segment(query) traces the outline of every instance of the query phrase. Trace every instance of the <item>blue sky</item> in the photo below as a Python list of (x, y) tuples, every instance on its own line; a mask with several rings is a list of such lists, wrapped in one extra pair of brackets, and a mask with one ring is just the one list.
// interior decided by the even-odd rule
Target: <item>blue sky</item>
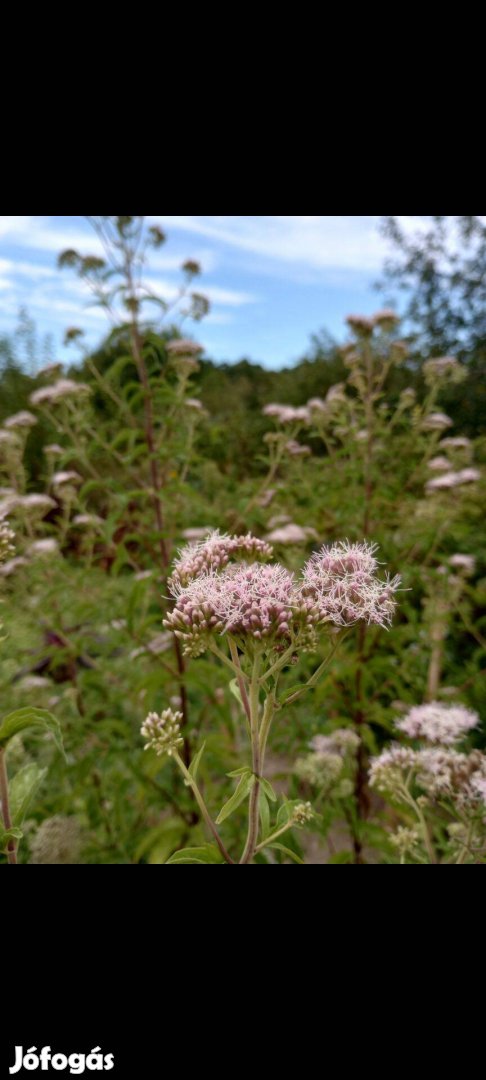
[[(369, 314), (383, 302), (373, 288), (388, 250), (378, 231), (380, 217), (227, 216), (153, 216), (147, 220), (161, 225), (169, 236), (165, 246), (152, 254), (146, 271), (151, 285), (165, 298), (172, 297), (180, 281), (179, 266), (187, 257), (201, 262), (204, 271), (194, 287), (210, 296), (212, 313), (199, 325), (186, 324), (185, 329), (205, 346), (208, 355), (218, 361), (236, 361), (244, 356), (274, 369), (295, 362), (308, 346), (311, 334), (325, 328), (340, 341), (345, 336), (344, 318), (349, 312)], [(39, 335), (53, 334), (55, 358), (74, 360), (73, 353), (62, 346), (64, 328), (75, 325), (85, 329), (89, 343), (95, 346), (109, 327), (104, 314), (90, 305), (88, 289), (71, 272), (56, 270), (56, 255), (65, 247), (75, 247), (83, 253), (99, 253), (97, 237), (83, 217), (0, 217), (0, 333), (14, 331), (20, 305), (26, 306), (37, 325)], [(422, 229), (426, 218), (399, 218), (406, 230)]]

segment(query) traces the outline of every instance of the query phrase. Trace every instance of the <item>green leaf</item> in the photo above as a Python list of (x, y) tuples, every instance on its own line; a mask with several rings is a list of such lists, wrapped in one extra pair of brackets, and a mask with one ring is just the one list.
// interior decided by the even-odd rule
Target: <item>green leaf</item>
[(168, 859), (166, 864), (196, 863), (217, 864), (225, 862), (219, 850), (215, 845), (208, 844), (203, 846), (194, 848), (187, 848), (177, 852)]
[(267, 797), (271, 802), (277, 802), (277, 795), (268, 780), (261, 778), (260, 781), (261, 788)]
[(189, 766), (188, 770), (192, 778), (195, 780), (201, 759), (205, 748), (206, 742), (204, 742), (199, 750), (191, 762)]
[(52, 733), (56, 745), (65, 758), (60, 726), (58, 721), (49, 711), (30, 707), (26, 707), (6, 715), (0, 725), (0, 747), (4, 747), (14, 735), (28, 728), (39, 727)]
[(0, 827), (0, 853), (7, 854), (9, 841), (14, 840), (19, 841), (23, 836), (22, 831), (18, 828), (13, 827), (6, 831), (3, 827)]
[(277, 842), (268, 845), (269, 848), (273, 848), (279, 850), (294, 861), (300, 864), (304, 864), (304, 861), (295, 852), (281, 844)]
[(221, 824), (230, 814), (234, 812), (245, 799), (251, 790), (255, 782), (255, 777), (251, 773), (242, 776), (234, 793), (229, 800), (225, 803), (216, 820), (217, 825)]
[(259, 807), (259, 811), (262, 835), (262, 840), (266, 839), (270, 832), (270, 813), (268, 800), (263, 790), (260, 794)]
[(237, 678), (235, 678), (230, 681), (229, 686), (230, 690), (233, 695), (237, 700), (243, 709), (243, 704)]
[(226, 774), (228, 778), (234, 778), (239, 777), (245, 774), (251, 775), (251, 769), (247, 766), (243, 766), (232, 771)]
[(278, 827), (282, 826), (288, 822), (290, 818), (291, 814), (291, 808), (289, 802), (285, 799), (283, 804), (280, 808), (278, 812), (277, 819), (277, 825)]
[(9, 796), (11, 816), (14, 826), (21, 826), (31, 802), (37, 790), (47, 774), (47, 768), (41, 768), (36, 764), (29, 764), (20, 770), (10, 781), (10, 791)]

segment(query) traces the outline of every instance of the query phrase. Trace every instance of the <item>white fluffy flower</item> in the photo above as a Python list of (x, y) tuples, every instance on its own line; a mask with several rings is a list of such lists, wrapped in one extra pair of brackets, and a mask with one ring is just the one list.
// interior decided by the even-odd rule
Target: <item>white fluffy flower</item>
[(461, 739), (464, 735), (479, 723), (479, 718), (476, 713), (460, 705), (447, 705), (437, 702), (433, 702), (413, 707), (404, 718), (395, 721), (395, 728), (411, 738), (424, 739), (428, 742), (449, 746)]

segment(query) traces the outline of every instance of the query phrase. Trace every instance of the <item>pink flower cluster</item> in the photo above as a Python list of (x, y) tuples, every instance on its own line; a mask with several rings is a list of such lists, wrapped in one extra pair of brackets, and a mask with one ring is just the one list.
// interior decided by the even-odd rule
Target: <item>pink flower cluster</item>
[(265, 406), (262, 411), (263, 415), (273, 417), (281, 424), (306, 423), (310, 422), (310, 414), (309, 410), (306, 406), (300, 407), (287, 406), (276, 403), (272, 403)]
[[(347, 627), (361, 619), (384, 626), (390, 623), (395, 607), (393, 595), (399, 586), (400, 578), (382, 581), (376, 575), (375, 545), (338, 543), (315, 554), (304, 568), (300, 580), (278, 563), (268, 565), (248, 560), (268, 557), (269, 546), (253, 537), (224, 537), (212, 533), (204, 542), (187, 547), (181, 554), (170, 582), (170, 590), (176, 601), (173, 611), (167, 617), (164, 624), (182, 639), (185, 651), (197, 657), (209, 646), (211, 635), (228, 633), (266, 643), (270, 649), (278, 649), (291, 643), (298, 649), (315, 648), (317, 628), (326, 623)], [(244, 560), (231, 565), (230, 559)]]
[(423, 739), (431, 743), (438, 743), (446, 746), (454, 744), (478, 724), (479, 718), (477, 714), (461, 705), (447, 705), (437, 702), (433, 702), (412, 707), (405, 717), (395, 722), (395, 728), (413, 739)]
[(379, 564), (374, 555), (377, 546), (366, 542), (350, 544), (346, 541), (323, 548), (313, 555), (303, 570), (301, 591), (303, 596), (314, 603), (320, 621), (334, 623), (341, 626), (349, 626), (360, 620), (384, 626), (389, 625), (395, 610), (396, 602), (393, 597), (402, 582), (399, 576), (382, 580), (375, 575)]
[(243, 559), (249, 562), (254, 561), (265, 561), (271, 558), (273, 553), (273, 547), (265, 541), (255, 537), (250, 534), (235, 536), (220, 533), (219, 530), (214, 530), (201, 540), (186, 545), (180, 552), (174, 564), (173, 572), (168, 584), (172, 594), (176, 595), (175, 591), (179, 585), (185, 586), (194, 578), (205, 572), (220, 570), (232, 560)]
[(443, 473), (443, 475), (435, 477), (426, 483), (426, 491), (429, 492), (454, 488), (465, 484), (474, 483), (481, 479), (481, 474), (479, 470), (473, 467), (469, 467), (455, 472), (454, 471)]

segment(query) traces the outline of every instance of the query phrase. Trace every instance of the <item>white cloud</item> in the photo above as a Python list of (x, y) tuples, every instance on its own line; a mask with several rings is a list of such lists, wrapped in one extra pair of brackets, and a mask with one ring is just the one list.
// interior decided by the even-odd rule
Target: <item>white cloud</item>
[[(207, 216), (166, 216), (150, 217), (151, 221), (161, 223), (168, 228), (203, 236), (230, 247), (284, 264), (298, 264), (319, 270), (334, 269), (352, 269), (364, 272), (376, 271), (381, 268), (387, 245), (377, 228), (380, 218), (375, 216)], [(407, 231), (423, 228), (428, 219), (408, 217), (399, 219)]]

